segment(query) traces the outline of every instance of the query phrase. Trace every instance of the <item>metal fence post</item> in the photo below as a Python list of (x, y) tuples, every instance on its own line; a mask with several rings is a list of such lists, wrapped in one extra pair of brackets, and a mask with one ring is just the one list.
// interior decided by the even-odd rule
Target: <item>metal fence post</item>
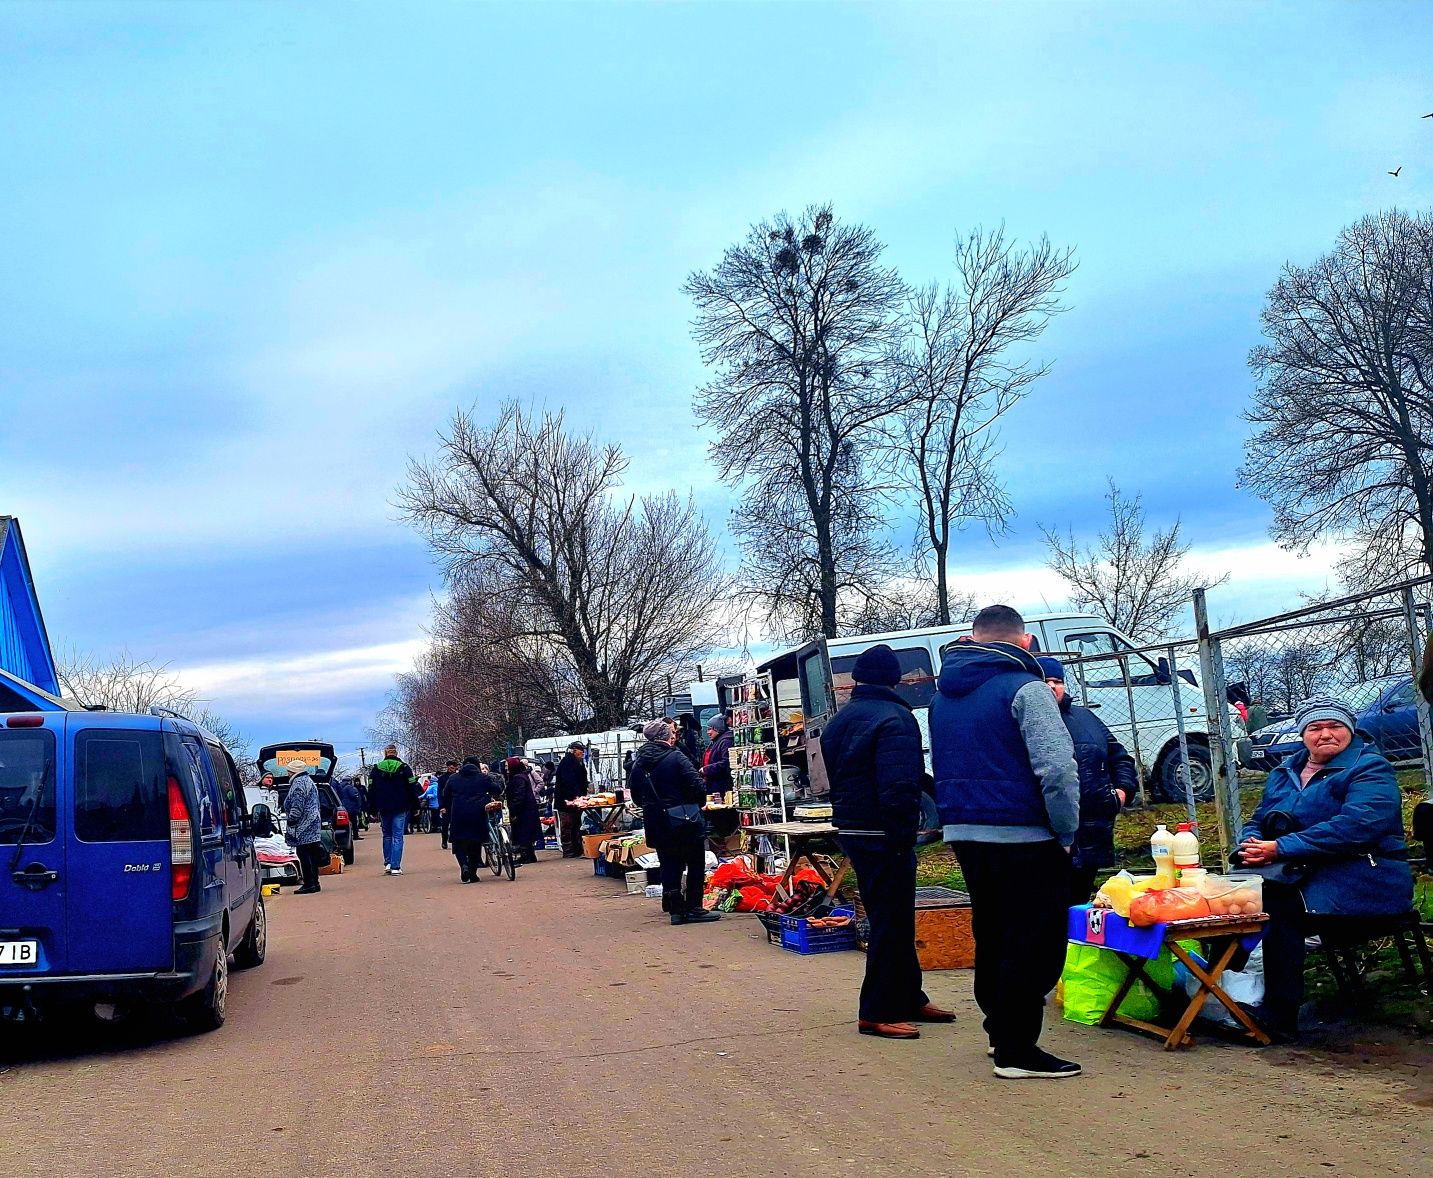
[(1227, 862), (1236, 840), (1235, 815), (1231, 814), (1230, 795), (1237, 797), (1238, 782), (1237, 769), (1233, 761), (1233, 736), (1228, 717), (1228, 709), (1222, 672), (1222, 659), (1210, 631), (1205, 590), (1201, 588), (1194, 591), (1193, 600), (1211, 752), (1211, 769), (1214, 775), (1214, 792), (1221, 850), (1221, 865)]
[[(1419, 616), (1421, 611), (1412, 587), (1408, 586), (1402, 590), (1403, 607), (1408, 630), (1410, 653), (1410, 665), (1415, 684), (1419, 675), (1423, 643), (1427, 637), (1420, 633)], [(1419, 729), (1425, 790), (1433, 792), (1433, 723), (1430, 719), (1429, 703), (1416, 688), (1414, 694)]]
[(1139, 722), (1136, 712), (1133, 689), (1129, 672), (1128, 656), (1121, 654), (1118, 658), (1126, 695), (1133, 752), (1137, 768), (1139, 804), (1142, 809), (1148, 807), (1148, 797), (1146, 791), (1144, 761), (1140, 747)]
[(1190, 761), (1181, 690), (1181, 680), (1175, 654), (1175, 647), (1171, 644), (1168, 648), (1168, 661), (1180, 752), (1180, 771), (1185, 793), (1188, 821), (1197, 828), (1196, 802), (1190, 769)]

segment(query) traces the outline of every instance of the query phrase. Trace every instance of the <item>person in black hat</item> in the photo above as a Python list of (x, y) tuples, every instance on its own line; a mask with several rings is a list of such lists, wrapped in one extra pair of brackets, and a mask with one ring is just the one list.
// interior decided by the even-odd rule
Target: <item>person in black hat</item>
[(870, 926), (865, 977), (860, 996), (858, 1030), (863, 1034), (899, 1039), (920, 1038), (917, 1022), (953, 1022), (955, 1015), (932, 1004), (924, 991), (915, 945), (916, 842), (924, 761), (921, 734), (909, 704), (894, 690), (903, 677), (897, 657), (890, 647), (881, 643), (860, 653), (853, 667), (854, 688), (849, 702), (829, 721), (821, 735), (821, 749), (827, 770), (834, 823), (840, 830), (840, 843), (851, 861)]
[(563, 858), (576, 858), (582, 856), (582, 844), (579, 832), (580, 828), (581, 809), (574, 803), (588, 793), (589, 781), (585, 760), (586, 749), (581, 741), (573, 741), (556, 769), (555, 782), (554, 805), (558, 816)]

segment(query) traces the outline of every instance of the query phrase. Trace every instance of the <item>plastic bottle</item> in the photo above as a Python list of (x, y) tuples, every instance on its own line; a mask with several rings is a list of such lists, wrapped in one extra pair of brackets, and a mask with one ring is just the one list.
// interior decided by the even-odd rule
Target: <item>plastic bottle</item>
[(1175, 886), (1175, 871), (1173, 857), (1173, 846), (1174, 838), (1163, 824), (1159, 824), (1150, 840), (1151, 855), (1154, 862), (1156, 882), (1154, 886), (1158, 888), (1168, 888)]
[(1201, 859), (1199, 842), (1189, 823), (1180, 823), (1172, 841), (1173, 864), (1175, 871), (1181, 873), (1188, 869), (1198, 869), (1201, 865)]

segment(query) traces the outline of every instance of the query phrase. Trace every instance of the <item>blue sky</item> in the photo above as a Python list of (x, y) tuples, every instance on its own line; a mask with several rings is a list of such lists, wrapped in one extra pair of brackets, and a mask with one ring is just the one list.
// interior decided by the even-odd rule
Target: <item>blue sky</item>
[(998, 549), (977, 534), (956, 555), (967, 586), (1031, 606), (1059, 591), (1039, 575), (1038, 521), (1088, 527), (1098, 520), (1106, 475), (1143, 494), (1154, 523), (1181, 516), (1200, 565), (1235, 573), (1215, 607), (1228, 616), (1282, 607), (1326, 578), (1327, 558), (1293, 562), (1266, 543), (1267, 509), (1234, 488), (1261, 296), (1286, 260), (1311, 261), (1349, 220), (1387, 205), (1427, 209), (1433, 194), (1433, 22), (1426, 4), (641, 4), (7, 4), (0, 7), (0, 405), (0, 509), (21, 517), (55, 644), (168, 659), (258, 740), (318, 731), (345, 745), (361, 739), (392, 675), (419, 647), (437, 572), (389, 506), (409, 453), (424, 453), (454, 406), (533, 397), (629, 448), (639, 489), (688, 485), (718, 523), (730, 500), (702, 464), (706, 441), (687, 412), (702, 375), (679, 286), (759, 218), (821, 200), (877, 229), (907, 279), (946, 277), (955, 231), (982, 223), (1078, 246), (1082, 265), (1041, 350), (1057, 367), (1010, 421), (1003, 467), (1020, 517)]

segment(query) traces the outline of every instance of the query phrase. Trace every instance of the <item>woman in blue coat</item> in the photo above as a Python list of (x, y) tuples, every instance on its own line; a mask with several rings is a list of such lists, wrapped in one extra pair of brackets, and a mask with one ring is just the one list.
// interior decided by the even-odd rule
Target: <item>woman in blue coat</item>
[(1356, 734), (1356, 714), (1338, 699), (1315, 695), (1301, 704), (1295, 717), (1305, 748), (1286, 759), (1269, 775), (1261, 800), (1243, 830), (1235, 862), (1265, 875), (1265, 907), (1271, 918), (1264, 943), (1265, 1015), (1271, 1032), (1289, 1039), (1297, 1035), (1298, 1010), (1303, 998), (1304, 940), (1311, 932), (1334, 933), (1342, 923), (1355, 926), (1359, 918), (1400, 915), (1412, 907), (1413, 886), (1402, 822), (1401, 796), (1391, 764), (1370, 744)]

